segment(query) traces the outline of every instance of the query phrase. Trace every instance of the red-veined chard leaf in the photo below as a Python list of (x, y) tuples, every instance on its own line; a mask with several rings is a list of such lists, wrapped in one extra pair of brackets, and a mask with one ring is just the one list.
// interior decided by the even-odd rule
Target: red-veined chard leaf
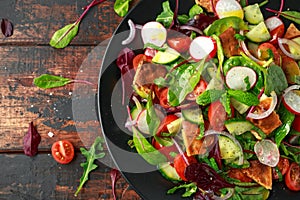
[(112, 184), (112, 191), (114, 200), (118, 199), (117, 198), (116, 195), (115, 186), (117, 181), (121, 178), (121, 174), (119, 170), (113, 168), (110, 173)]
[(72, 81), (68, 78), (46, 74), (42, 74), (42, 75), (34, 79), (34, 83), (37, 87), (41, 88), (46, 89), (52, 88), (59, 87), (63, 86), (71, 82)]
[(65, 48), (72, 40), (77, 34), (78, 32), (80, 22), (76, 23), (78, 22), (67, 25), (64, 27), (56, 31), (52, 37), (49, 44), (53, 47), (58, 48)]
[(38, 146), (41, 140), (41, 137), (38, 132), (33, 123), (32, 121), (29, 125), (27, 133), (24, 137), (23, 140), (23, 148), (25, 155), (30, 156), (32, 156), (31, 157), (36, 155), (38, 151)]
[(12, 22), (7, 19), (2, 18), (1, 23), (1, 30), (3, 34), (5, 37), (9, 37), (13, 35), (13, 26)]

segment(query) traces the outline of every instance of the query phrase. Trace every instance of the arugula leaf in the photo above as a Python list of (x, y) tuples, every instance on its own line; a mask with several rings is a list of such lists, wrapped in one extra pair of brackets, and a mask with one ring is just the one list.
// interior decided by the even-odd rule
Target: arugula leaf
[(300, 24), (300, 12), (296, 11), (291, 11), (291, 10), (289, 11), (284, 11), (280, 13), (281, 15), (281, 16), (285, 17), (285, 18), (290, 20), (298, 24)]
[(195, 87), (198, 83), (200, 79), (201, 74), (204, 68), (205, 59), (204, 59), (200, 61), (200, 62), (192, 64), (188, 64), (180, 66), (175, 72), (176, 79), (177, 81), (170, 85), (168, 92), (168, 100), (170, 104), (170, 105), (175, 106), (179, 105), (185, 98), (187, 94), (188, 94), (193, 91)]
[(249, 92), (247, 92), (240, 90), (232, 90), (230, 89), (227, 91), (230, 96), (231, 97), (244, 104), (250, 106), (254, 106), (259, 104), (259, 100), (257, 96)]
[(56, 31), (53, 35), (51, 39), (49, 44), (53, 47), (58, 48), (65, 48), (72, 40), (77, 34), (78, 32), (80, 22), (74, 22), (76, 23), (69, 24), (62, 28)]
[(215, 101), (216, 101), (221, 98), (221, 96), (226, 92), (223, 90), (209, 89), (211, 90), (206, 90), (197, 97), (196, 102), (198, 104), (202, 106), (205, 106)]
[(265, 94), (269, 96), (272, 91), (275, 91), (277, 95), (280, 95), (288, 86), (287, 80), (282, 68), (276, 65), (273, 65), (269, 67), (266, 74), (265, 90)]
[(144, 159), (146, 161), (150, 164), (152, 165), (156, 165), (167, 161), (167, 158), (156, 149), (153, 147), (151, 143), (149, 143), (147, 139), (134, 127), (132, 127), (133, 135), (133, 139), (134, 145), (139, 155), (141, 155)]
[(59, 87), (63, 86), (71, 82), (72, 80), (68, 79), (70, 78), (65, 78), (60, 76), (56, 76), (47, 74), (42, 74), (42, 75), (34, 79), (34, 83), (37, 87), (41, 88), (46, 89), (52, 88)]
[(131, 0), (116, 0), (114, 4), (114, 10), (119, 16), (124, 17), (128, 12), (129, 8), (129, 4)]
[(185, 191), (182, 195), (182, 197), (189, 197), (195, 193), (196, 193), (197, 189), (197, 185), (196, 184), (192, 182), (193, 183), (188, 183), (177, 186), (176, 186), (172, 188), (167, 191), (167, 194), (173, 194), (179, 189), (183, 189), (181, 188), (185, 189)]
[(90, 148), (90, 150), (86, 150), (85, 148), (80, 148), (82, 155), (86, 157), (86, 162), (80, 164), (82, 165), (79, 166), (83, 167), (84, 171), (82, 176), (80, 179), (80, 184), (77, 189), (75, 193), (75, 196), (77, 196), (83, 186), (88, 180), (89, 173), (98, 167), (94, 162), (97, 159), (103, 158), (105, 155), (105, 154), (103, 151), (102, 143), (104, 143), (104, 139), (98, 136)]

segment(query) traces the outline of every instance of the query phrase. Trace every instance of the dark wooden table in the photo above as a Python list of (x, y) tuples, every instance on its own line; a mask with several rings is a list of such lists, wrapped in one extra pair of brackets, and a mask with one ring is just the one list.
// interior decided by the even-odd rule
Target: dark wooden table
[[(78, 34), (69, 46), (64, 49), (55, 49), (48, 45), (52, 34), (58, 29), (75, 21), (82, 12), (82, 8), (90, 2), (86, 0), (24, 0), (20, 1), (12, 0), (0, 0), (0, 18), (8, 18), (14, 25), (14, 35), (6, 39), (1, 33), (0, 48), (0, 160), (0, 199), (26, 199), (30, 200), (39, 199), (113, 199), (111, 185), (110, 171), (112, 166), (108, 166), (100, 161), (95, 162), (100, 166), (90, 174), (89, 180), (84, 186), (78, 197), (74, 197), (74, 193), (79, 183), (83, 170), (79, 165), (86, 160), (80, 153), (79, 148), (84, 147), (89, 148), (97, 135), (101, 134), (101, 129), (97, 117), (97, 109), (95, 103), (98, 88), (83, 84), (71, 84), (59, 88), (44, 90), (33, 85), (33, 78), (45, 73), (67, 77), (73, 79), (83, 79), (97, 84), (101, 61), (104, 50), (105, 44), (122, 19), (116, 15), (113, 9), (114, 0), (109, 0), (100, 5), (93, 7), (81, 23)], [(52, 157), (50, 151), (52, 143), (62, 139), (66, 139), (72, 142), (76, 148), (75, 159), (68, 165), (58, 164)], [(32, 158), (23, 154), (23, 138), (27, 131), (28, 125), (32, 120), (42, 138), (39, 148), (39, 153)], [(141, 199), (134, 191), (127, 187), (128, 183), (122, 178), (117, 182), (116, 191), (118, 199)], [(110, 160), (110, 155), (106, 151), (106, 159)], [(49, 137), (48, 132), (54, 133), (54, 137)]]

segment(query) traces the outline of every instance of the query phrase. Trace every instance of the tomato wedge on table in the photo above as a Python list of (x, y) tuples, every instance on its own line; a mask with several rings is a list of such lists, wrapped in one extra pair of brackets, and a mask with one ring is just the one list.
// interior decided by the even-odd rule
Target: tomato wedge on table
[(74, 157), (74, 147), (71, 142), (70, 142), (66, 140), (59, 140), (61, 141), (56, 141), (52, 146), (51, 150), (53, 158), (59, 163), (62, 164), (66, 164), (70, 163), (73, 159)]
[(290, 190), (295, 191), (300, 191), (300, 167), (296, 162), (292, 162), (290, 166), (288, 171), (285, 176), (285, 181), (286, 185)]

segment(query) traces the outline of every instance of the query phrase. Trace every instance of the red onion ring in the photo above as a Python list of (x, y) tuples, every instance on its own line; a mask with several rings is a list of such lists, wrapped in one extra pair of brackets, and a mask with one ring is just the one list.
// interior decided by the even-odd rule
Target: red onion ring
[(213, 195), (212, 199), (217, 200), (226, 200), (230, 198), (233, 194), (234, 193), (234, 189), (232, 188), (226, 188), (228, 189), (228, 193), (227, 191), (226, 195), (222, 196), (222, 197), (214, 195)]
[(201, 35), (203, 35), (203, 32), (199, 29), (195, 27), (188, 25), (184, 25), (180, 26), (180, 29), (184, 30), (188, 30), (193, 31)]
[(270, 106), (268, 110), (262, 113), (258, 114), (250, 112), (248, 113), (247, 118), (258, 119), (263, 119), (269, 116), (274, 110), (276, 106), (278, 101), (276, 93), (273, 90), (271, 93), (272, 101)]
[(130, 43), (134, 40), (136, 33), (136, 27), (132, 20), (130, 19), (129, 18), (128, 23), (130, 30), (129, 35), (126, 39), (122, 41), (122, 45), (126, 45)]
[(291, 44), (297, 46), (298, 49), (300, 49), (300, 45), (297, 43), (291, 40), (284, 38), (278, 38), (278, 44), (283, 53), (287, 56), (292, 58), (296, 60), (300, 60), (300, 55), (296, 55), (292, 54), (286, 50), (284, 46), (282, 45), (285, 44)]
[(205, 136), (214, 135), (221, 135), (225, 136), (229, 138), (239, 147), (240, 151), (241, 153), (242, 151), (240, 158), (239, 156), (238, 165), (242, 165), (244, 161), (244, 159), (243, 150), (241, 145), (237, 139), (232, 135), (227, 132), (223, 131), (207, 130), (207, 132), (206, 130), (204, 134)]

